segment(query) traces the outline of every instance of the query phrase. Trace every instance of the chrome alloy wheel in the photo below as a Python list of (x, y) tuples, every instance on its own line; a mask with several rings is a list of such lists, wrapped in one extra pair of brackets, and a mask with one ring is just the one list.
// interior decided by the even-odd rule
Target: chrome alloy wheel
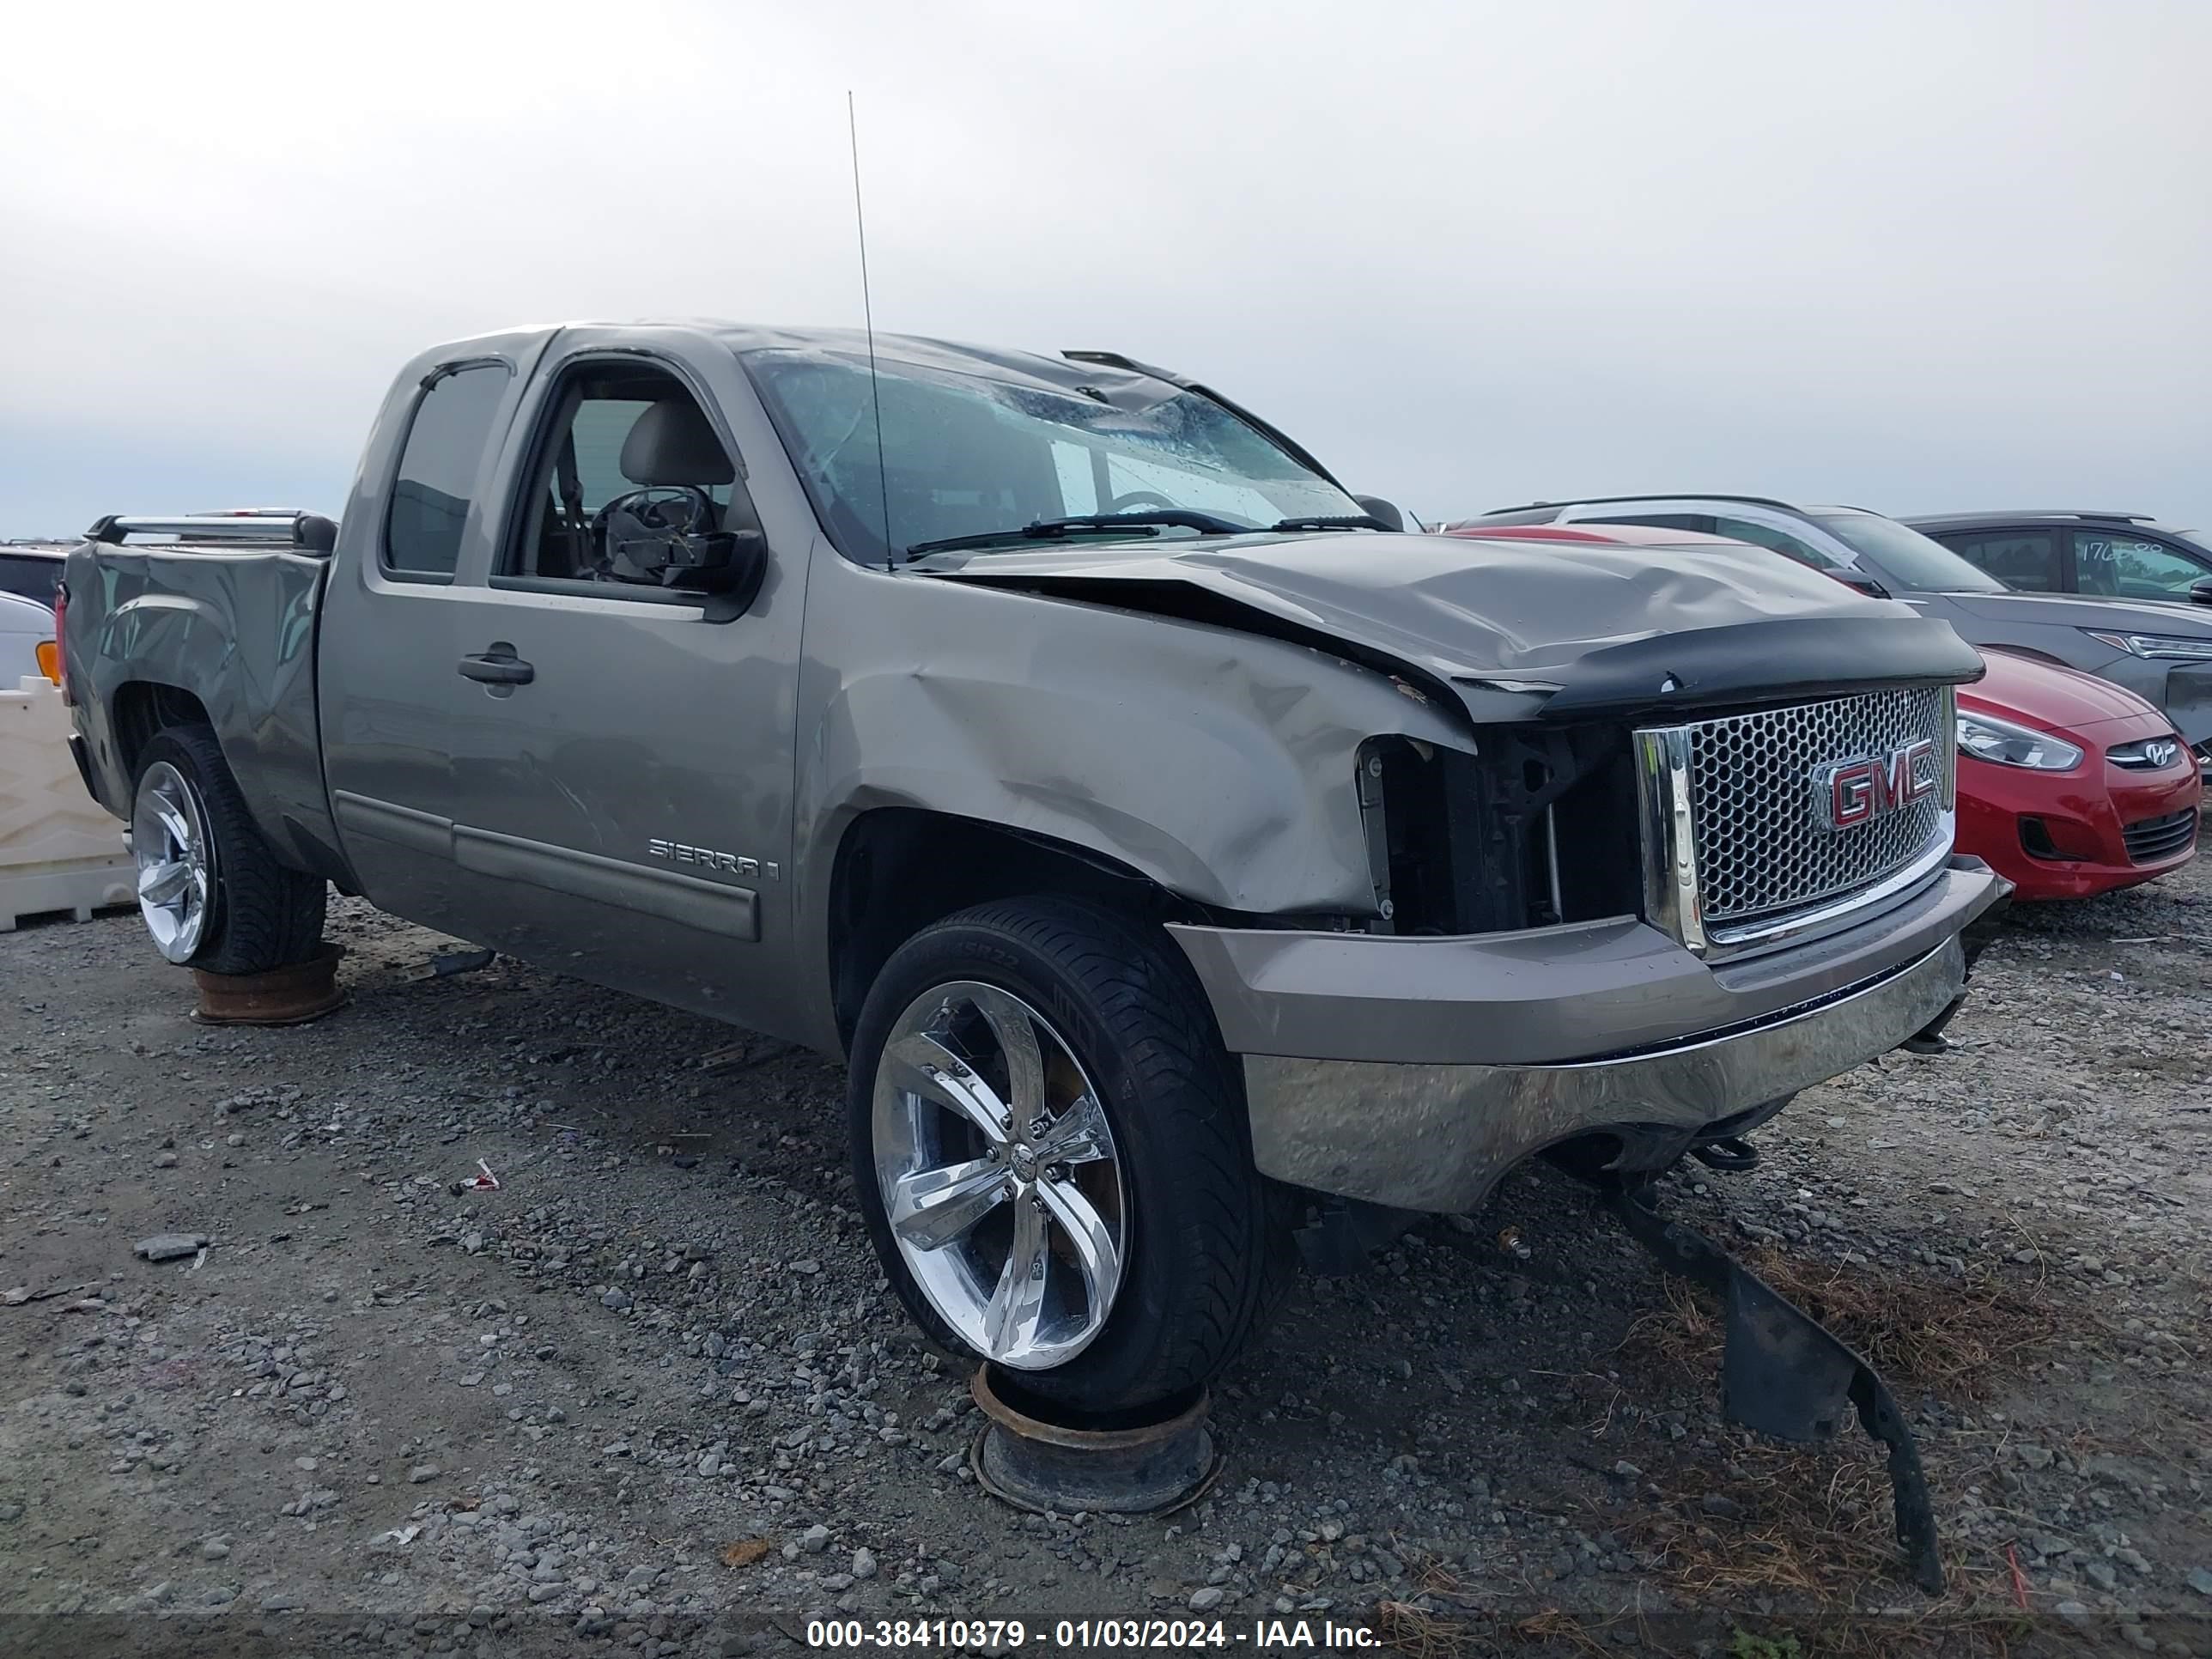
[(1078, 1355), (1104, 1328), (1121, 1281), (1128, 1240), (1129, 1197), (1098, 1093), (1066, 1043), (1039, 1012), (1012, 994), (981, 982), (955, 981), (935, 987), (911, 1002), (893, 1024), (878, 1066), (872, 1104), (875, 1168), (890, 1232), (905, 1265), (933, 1308), (971, 1348), (1013, 1370), (1048, 1370)]
[(197, 794), (179, 770), (163, 760), (149, 767), (138, 783), (132, 818), (131, 843), (137, 870), (137, 893), (143, 922), (163, 956), (175, 964), (189, 962), (203, 942), (210, 902), (213, 854), (207, 823)]

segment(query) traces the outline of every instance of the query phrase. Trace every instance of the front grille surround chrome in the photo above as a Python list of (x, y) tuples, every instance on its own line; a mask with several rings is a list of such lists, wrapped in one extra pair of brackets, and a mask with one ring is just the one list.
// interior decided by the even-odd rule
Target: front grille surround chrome
[[(1955, 827), (1955, 696), (1948, 686), (1873, 692), (1668, 726), (1638, 729), (1634, 735), (1641, 801), (1646, 917), (1706, 960), (1717, 960), (1839, 928), (1875, 908), (1901, 898), (1934, 878), (1950, 857)], [(1935, 793), (1867, 824), (1839, 830), (1828, 829), (1815, 813), (1814, 772), (1825, 763), (1887, 755), (1899, 741), (1933, 740), (1938, 775)]]

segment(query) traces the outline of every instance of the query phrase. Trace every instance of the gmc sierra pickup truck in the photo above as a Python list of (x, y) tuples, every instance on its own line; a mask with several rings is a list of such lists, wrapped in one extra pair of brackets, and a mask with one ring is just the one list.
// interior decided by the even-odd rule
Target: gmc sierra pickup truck
[(1275, 427), (1200, 384), (1107, 352), (1040, 357), (913, 338), (690, 325), (532, 328), (441, 345), (406, 367), (378, 416), (342, 519), (103, 520), (67, 559), (62, 631), (79, 761), (92, 793), (131, 826), (145, 924), (167, 959), (228, 974), (270, 969), (315, 951), (328, 884), (447, 934), (848, 1058), (853, 1176), (890, 1283), (933, 1338), (1015, 1372), (1041, 1401), (1101, 1413), (1158, 1404), (1217, 1372), (1249, 1336), (1297, 1229), (1343, 1215), (1469, 1211), (1530, 1154), (1632, 1178), (1741, 1137), (1795, 1094), (1931, 1029), (1963, 994), (1966, 927), (2002, 896), (2003, 882), (1953, 851), (1954, 691), (1981, 663), (1948, 627), (1748, 549), (1672, 562), (1648, 549), (1479, 543), (1406, 533)]

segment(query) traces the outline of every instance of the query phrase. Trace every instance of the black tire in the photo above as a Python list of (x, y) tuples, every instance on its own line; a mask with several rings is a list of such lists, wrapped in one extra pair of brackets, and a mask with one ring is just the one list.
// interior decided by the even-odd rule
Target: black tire
[(1194, 975), (1162, 933), (1084, 902), (1042, 897), (987, 903), (929, 927), (896, 951), (870, 988), (853, 1044), (848, 1103), (854, 1176), (863, 1216), (890, 1284), (909, 1314), (938, 1346), (981, 1359), (931, 1307), (894, 1243), (874, 1160), (873, 1095), (883, 1050), (899, 1013), (935, 985), (975, 980), (1015, 994), (1056, 1026), (1102, 1097), (1131, 1202), (1124, 1276), (1103, 1328), (1082, 1351), (1054, 1370), (1009, 1371), (1006, 1378), (1042, 1402), (1085, 1415), (1129, 1414), (1188, 1394), (1232, 1362), (1264, 1321), (1296, 1268), (1276, 1190), (1255, 1170), (1242, 1083)]
[(254, 824), (212, 728), (200, 723), (165, 727), (149, 741), (138, 759), (133, 793), (149, 768), (167, 761), (192, 789), (208, 831), (211, 856), (210, 899), (201, 940), (187, 965), (212, 972), (237, 975), (259, 973), (305, 962), (321, 944), (328, 886), (323, 878), (284, 866)]

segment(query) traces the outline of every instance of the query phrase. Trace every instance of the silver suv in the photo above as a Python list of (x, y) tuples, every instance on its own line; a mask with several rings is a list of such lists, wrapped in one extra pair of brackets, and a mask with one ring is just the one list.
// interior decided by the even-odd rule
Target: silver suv
[(2163, 709), (2205, 765), (2212, 766), (2212, 610), (2199, 613), (2168, 604), (2014, 591), (1918, 531), (1869, 509), (1840, 506), (1798, 506), (1764, 497), (1713, 495), (1598, 498), (1535, 503), (1488, 513), (1458, 523), (1504, 526), (1586, 522), (1667, 526), (1713, 534), (1772, 549), (1872, 595), (1899, 599), (1926, 616), (1946, 622), (1976, 647), (2001, 647), (2056, 661), (2121, 684)]

